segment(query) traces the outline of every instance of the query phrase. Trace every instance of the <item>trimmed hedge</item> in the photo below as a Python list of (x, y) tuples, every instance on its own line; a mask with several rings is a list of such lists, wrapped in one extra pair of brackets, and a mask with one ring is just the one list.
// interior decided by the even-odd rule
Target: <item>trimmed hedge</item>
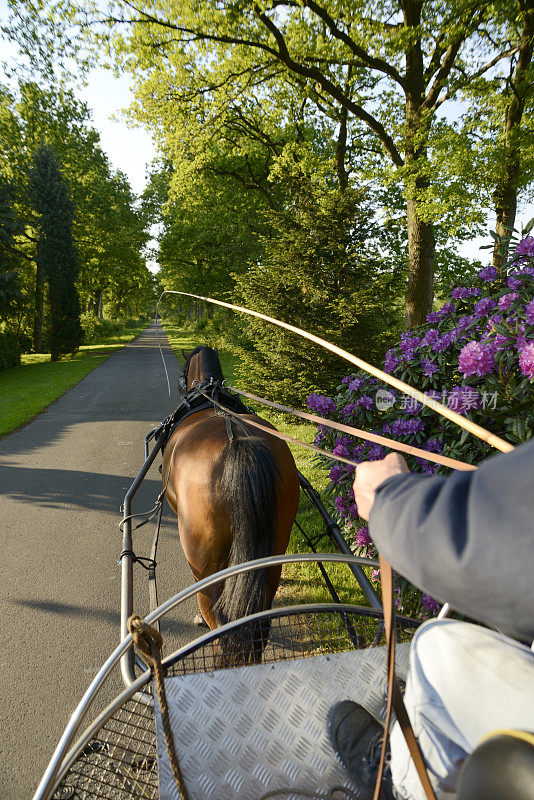
[(0, 370), (18, 366), (20, 365), (20, 349), (17, 336), (11, 332), (0, 332)]

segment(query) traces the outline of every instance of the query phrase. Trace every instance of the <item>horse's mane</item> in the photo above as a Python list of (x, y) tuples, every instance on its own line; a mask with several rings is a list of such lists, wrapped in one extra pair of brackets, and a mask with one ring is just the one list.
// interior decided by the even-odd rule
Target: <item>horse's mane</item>
[(191, 352), (184, 365), (184, 370), (186, 374), (188, 370), (191, 358), (200, 352), (202, 374), (206, 380), (212, 378), (221, 382), (224, 378), (217, 351), (207, 346), (198, 346)]

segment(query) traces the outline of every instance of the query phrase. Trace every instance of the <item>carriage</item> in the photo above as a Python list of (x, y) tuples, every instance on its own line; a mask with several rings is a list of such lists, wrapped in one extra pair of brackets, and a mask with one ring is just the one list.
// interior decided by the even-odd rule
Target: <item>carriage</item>
[[(300, 492), (306, 496), (322, 520), (333, 552), (316, 553), (317, 540), (308, 539), (311, 553), (272, 555), (229, 566), (200, 579), (158, 606), (156, 558), (164, 492), (150, 513), (133, 512), (134, 498), (144, 478), (181, 420), (225, 403), (242, 412), (235, 397), (212, 378), (184, 391), (182, 405), (145, 439), (145, 461), (123, 502), (121, 569), (121, 642), (94, 678), (72, 716), (33, 800), (52, 798), (188, 798), (192, 800), (281, 797), (295, 800), (303, 796), (359, 799), (361, 790), (351, 781), (336, 758), (327, 737), (325, 723), (328, 708), (342, 698), (353, 697), (375, 713), (385, 713), (386, 655), (383, 606), (366, 571), (379, 563), (353, 554), (338, 526), (307, 479), (298, 473)], [(152, 673), (133, 645), (128, 623), (134, 609), (134, 564), (146, 567), (150, 612), (145, 620), (172, 642), (172, 624), (165, 627), (174, 610), (195, 597), (203, 597), (238, 575), (275, 572), (278, 576), (284, 563), (318, 563), (332, 602), (258, 609), (199, 634), (161, 659), (165, 691), (163, 702), (154, 687)], [(324, 565), (334, 563), (344, 563), (367, 601), (367, 607), (342, 603)], [(396, 616), (397, 671), (401, 681), (407, 670), (408, 641), (420, 622)], [(150, 556), (144, 558), (135, 554), (133, 532), (138, 518), (142, 524), (155, 518)], [(178, 755), (185, 793), (177, 785), (173, 773), (173, 756)], [(165, 735), (165, 717), (170, 720), (175, 742), (170, 747)], [(123, 688), (118, 690), (120, 672)]]

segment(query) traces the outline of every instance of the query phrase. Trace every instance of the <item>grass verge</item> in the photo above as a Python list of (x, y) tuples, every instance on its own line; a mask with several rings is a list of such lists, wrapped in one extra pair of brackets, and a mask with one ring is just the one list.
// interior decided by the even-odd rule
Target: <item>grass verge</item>
[(135, 326), (126, 327), (89, 345), (82, 346), (74, 356), (68, 356), (56, 362), (50, 362), (50, 354), (23, 354), (21, 366), (0, 371), (0, 438), (10, 433), (26, 424), (108, 358), (113, 351), (120, 349), (128, 342), (140, 334), (147, 326), (147, 322), (141, 322)]
[[(298, 603), (329, 602), (331, 597), (317, 564), (301, 564), (285, 564), (276, 602), (283, 605)], [(295, 417), (274, 411), (264, 406), (246, 401), (259, 415), (268, 420), (282, 433), (290, 435), (307, 443), (312, 443), (316, 432), (315, 426), (309, 423), (298, 421)], [(344, 565), (324, 564), (325, 568), (342, 602), (368, 605), (350, 570)], [(316, 463), (313, 452), (299, 446), (289, 444), (298, 469), (310, 482), (318, 492), (322, 492), (328, 483), (328, 478), (324, 468)], [(302, 494), (296, 521), (312, 541), (317, 540), (325, 531), (322, 519), (307, 497)], [(204, 343), (202, 335), (164, 321), (165, 331), (172, 347), (183, 362), (180, 349), (190, 350)], [(219, 356), (224, 376), (232, 383), (237, 359), (229, 350), (219, 350)], [(292, 531), (288, 552), (299, 553), (310, 552), (310, 547), (296, 524)], [(329, 537), (325, 536), (315, 543), (317, 552), (332, 552), (336, 549)], [(244, 385), (239, 388), (247, 389)]]

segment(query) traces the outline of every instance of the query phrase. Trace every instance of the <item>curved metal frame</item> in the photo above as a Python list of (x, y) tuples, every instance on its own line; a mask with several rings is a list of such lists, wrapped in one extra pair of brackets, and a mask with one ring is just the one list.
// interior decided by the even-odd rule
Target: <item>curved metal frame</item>
[[(383, 615), (378, 610), (349, 604), (327, 603), (318, 603), (274, 608), (245, 617), (205, 633), (186, 645), (182, 646), (163, 660), (162, 665), (164, 669), (222, 635), (246, 623), (293, 615), (320, 612), (329, 612), (341, 614), (356, 614), (377, 618)], [(51, 788), (43, 794), (36, 794), (32, 800), (46, 800), (55, 790), (84, 748), (119, 708), (136, 695), (141, 695), (144, 687), (151, 679), (151, 671), (144, 672), (127, 688), (94, 720), (60, 762)], [(147, 702), (152, 704), (152, 695), (145, 694)], [(415, 623), (408, 618), (399, 617), (403, 622)], [(168, 606), (168, 612), (176, 606)]]
[[(364, 566), (378, 567), (378, 561), (361, 557), (330, 553), (287, 554), (260, 559), (229, 567), (197, 582), (183, 590), (162, 604), (145, 618), (148, 623), (153, 623), (177, 606), (197, 593), (227, 578), (240, 573), (290, 563), (322, 562)], [(113, 668), (128, 652), (133, 653), (131, 634), (127, 633), (96, 674), (71, 717), (32, 800), (48, 800), (57, 786), (59, 771), (83, 719), (99, 689)], [(241, 624), (241, 619), (204, 634), (185, 648), (196, 646)], [(135, 675), (125, 693), (132, 697), (144, 684), (150, 675), (148, 671), (138, 678)], [(269, 616), (272, 609), (246, 618), (251, 621)], [(332, 603), (332, 611), (341, 611), (343, 607)], [(314, 606), (306, 605), (302, 609), (309, 612)], [(280, 609), (281, 613), (285, 612), (289, 609)], [(365, 612), (373, 612), (370, 608)], [(353, 609), (358, 607), (346, 606)]]

